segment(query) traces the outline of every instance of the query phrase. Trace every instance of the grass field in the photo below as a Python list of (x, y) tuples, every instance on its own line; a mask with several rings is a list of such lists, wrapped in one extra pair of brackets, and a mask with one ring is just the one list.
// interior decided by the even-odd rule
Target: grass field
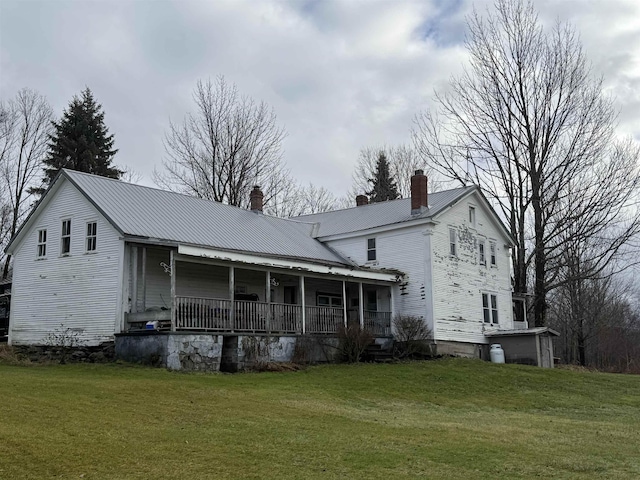
[(16, 366), (0, 365), (0, 478), (196, 479), (201, 478), (465, 478), (640, 478), (640, 376), (585, 373), (508, 365), (500, 366), (473, 360), (451, 359), (419, 363), (364, 365), (327, 365), (296, 372), (227, 375), (179, 374), (163, 370), (115, 364), (105, 365)]

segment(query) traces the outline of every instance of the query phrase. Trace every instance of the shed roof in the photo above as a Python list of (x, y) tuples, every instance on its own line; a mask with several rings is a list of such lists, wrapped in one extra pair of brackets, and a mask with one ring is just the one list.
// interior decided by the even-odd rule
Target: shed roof
[(548, 327), (533, 327), (535, 328), (523, 329), (500, 330), (490, 333), (486, 333), (485, 336), (490, 338), (494, 337), (517, 336), (525, 336), (547, 334), (554, 336), (561, 336), (558, 332)]

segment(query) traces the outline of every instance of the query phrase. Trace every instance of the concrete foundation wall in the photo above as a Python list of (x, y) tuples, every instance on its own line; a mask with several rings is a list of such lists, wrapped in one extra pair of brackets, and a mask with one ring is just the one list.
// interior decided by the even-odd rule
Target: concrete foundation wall
[(166, 367), (171, 370), (200, 371), (219, 371), (220, 367), (223, 341), (222, 335), (192, 334), (184, 335), (174, 335), (167, 335), (167, 348)]
[[(115, 354), (117, 359), (133, 362), (165, 367), (171, 370), (188, 371), (235, 371), (247, 369), (264, 363), (277, 362), (319, 363), (336, 361), (338, 357), (338, 341), (336, 337), (307, 335), (303, 336), (227, 335), (175, 333), (152, 333), (116, 335)], [(377, 343), (385, 344), (391, 339), (376, 339)]]
[(131, 334), (124, 334), (122, 335), (116, 335), (115, 342), (115, 358), (129, 362), (161, 366), (166, 366), (168, 336), (156, 334), (137, 335)]
[(470, 358), (478, 358), (487, 360), (489, 358), (488, 354), (488, 350), (486, 345), (462, 342), (446, 341), (438, 340), (435, 345), (436, 353), (438, 355), (447, 355)]

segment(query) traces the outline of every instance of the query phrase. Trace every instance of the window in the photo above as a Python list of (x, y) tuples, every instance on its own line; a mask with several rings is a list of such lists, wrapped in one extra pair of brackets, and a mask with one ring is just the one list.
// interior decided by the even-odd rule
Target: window
[(70, 252), (71, 230), (71, 220), (69, 219), (67, 220), (63, 220), (62, 224), (61, 247), (61, 255), (68, 255)]
[(495, 266), (497, 265), (496, 260), (496, 246), (495, 242), (490, 242), (490, 258), (491, 266)]
[(342, 297), (340, 296), (329, 294), (317, 294), (317, 305), (320, 306), (338, 308), (343, 306)]
[(478, 245), (479, 263), (481, 265), (486, 265), (485, 245), (485, 241), (479, 241)]
[(47, 234), (47, 230), (45, 229), (38, 230), (37, 254), (37, 258), (42, 258), (46, 257), (46, 250)]
[(374, 238), (369, 238), (371, 239), (367, 239), (367, 261), (372, 261), (376, 260), (376, 239)]
[(476, 224), (476, 214), (475, 207), (473, 206), (469, 206), (469, 221), (470, 225), (475, 226)]
[(87, 222), (86, 249), (87, 252), (92, 252), (96, 251), (97, 247), (97, 222)]
[(456, 256), (457, 254), (457, 242), (456, 233), (455, 229), (451, 228), (449, 229), (450, 235), (450, 255), (452, 256)]
[(498, 324), (497, 296), (492, 294), (482, 293), (483, 309), (483, 317), (484, 323), (494, 324)]
[(366, 299), (365, 310), (370, 311), (377, 311), (377, 292), (374, 290), (370, 290), (366, 292)]

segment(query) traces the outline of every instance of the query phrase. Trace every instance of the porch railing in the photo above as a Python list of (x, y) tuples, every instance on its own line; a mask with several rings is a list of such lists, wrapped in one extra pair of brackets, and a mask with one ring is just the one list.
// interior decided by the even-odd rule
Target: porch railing
[(364, 310), (364, 328), (370, 332), (375, 336), (391, 336), (391, 312), (371, 311)]
[(234, 313), (232, 321), (231, 316), (232, 301), (227, 299), (175, 296), (175, 308), (176, 330), (224, 331), (235, 332), (262, 332), (295, 333), (301, 332), (301, 306), (295, 305), (247, 301), (233, 301)]
[(325, 307), (307, 306), (305, 311), (306, 329), (306, 333), (336, 333), (341, 326), (344, 326), (344, 310), (341, 308)]
[[(302, 307), (297, 305), (248, 301), (232, 301), (228, 299), (175, 296), (175, 330), (220, 331), (231, 332), (302, 333)], [(306, 333), (316, 334), (334, 334), (344, 323), (344, 312), (343, 308), (305, 306)], [(391, 336), (391, 313), (364, 310), (364, 328), (377, 336)], [(232, 307), (234, 315), (231, 315)]]
[(175, 296), (175, 321), (177, 330), (191, 330), (222, 331), (231, 329), (230, 316), (231, 301), (226, 299)]

